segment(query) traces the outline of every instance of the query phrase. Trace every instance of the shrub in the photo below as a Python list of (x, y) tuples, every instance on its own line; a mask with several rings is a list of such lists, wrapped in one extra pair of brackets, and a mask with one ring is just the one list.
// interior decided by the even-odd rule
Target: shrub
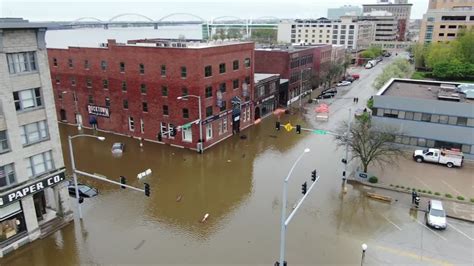
[(376, 176), (372, 176), (367, 180), (371, 183), (377, 183), (378, 182), (378, 178)]
[(442, 195), (438, 192), (435, 192), (434, 195), (438, 196)]
[(392, 187), (395, 185), (391, 184), (389, 185)]
[(471, 197), (470, 202), (474, 203), (474, 198), (472, 198)]
[(410, 190), (410, 187), (406, 187), (407, 190)]
[(426, 193), (431, 194), (432, 194), (432, 190), (431, 192), (430, 190)]
[(445, 195), (446, 198), (452, 198), (453, 196), (451, 194), (447, 193)]
[(399, 188), (399, 185), (394, 186), (397, 188)]
[(459, 200), (463, 200), (462, 201), (466, 199), (462, 196), (457, 196), (458, 201)]
[(406, 187), (402, 186), (401, 185), (401, 189), (404, 189)]
[(422, 193), (426, 193), (427, 191), (426, 190), (422, 190)]
[(423, 191), (421, 189), (417, 189), (418, 193), (419, 192)]

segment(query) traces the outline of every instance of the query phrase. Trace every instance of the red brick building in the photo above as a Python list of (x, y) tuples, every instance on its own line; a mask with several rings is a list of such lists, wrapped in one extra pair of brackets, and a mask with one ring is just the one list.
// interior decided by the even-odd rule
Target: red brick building
[[(200, 124), (202, 127), (203, 149), (205, 149), (253, 124), (252, 106), (254, 63), (254, 44), (249, 42), (200, 43), (175, 40), (136, 40), (129, 44), (118, 44), (113, 40), (109, 40), (107, 44), (97, 48), (70, 47), (66, 49), (48, 49), (58, 120), (72, 124), (81, 124), (87, 127), (93, 127), (112, 132), (198, 150), (200, 135)], [(199, 114), (199, 102), (201, 102), (201, 124)], [(174, 127), (178, 133), (173, 137)]]
[(268, 48), (264, 47), (255, 50), (255, 72), (258, 73), (280, 74), (281, 79), (288, 79), (288, 87), (287, 91), (280, 91), (279, 97), (281, 105), (287, 105), (299, 99), (300, 95), (308, 92), (312, 90), (312, 76), (319, 77), (320, 73), (331, 63), (331, 45), (322, 44), (324, 45), (302, 46), (285, 46)]

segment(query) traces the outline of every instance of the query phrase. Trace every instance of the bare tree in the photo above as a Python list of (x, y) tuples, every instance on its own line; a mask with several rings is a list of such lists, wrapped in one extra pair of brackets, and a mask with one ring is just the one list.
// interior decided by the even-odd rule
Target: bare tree
[(395, 137), (392, 133), (396, 130), (385, 128), (374, 128), (371, 124), (370, 119), (366, 120), (357, 120), (351, 124), (349, 134), (347, 134), (349, 124), (344, 121), (337, 131), (338, 135), (335, 138), (338, 146), (343, 146), (344, 148), (347, 144), (352, 153), (352, 159), (360, 159), (364, 172), (367, 172), (368, 166), (372, 163), (377, 163), (380, 165), (387, 163), (393, 164), (397, 158), (404, 153), (400, 147), (393, 144)]

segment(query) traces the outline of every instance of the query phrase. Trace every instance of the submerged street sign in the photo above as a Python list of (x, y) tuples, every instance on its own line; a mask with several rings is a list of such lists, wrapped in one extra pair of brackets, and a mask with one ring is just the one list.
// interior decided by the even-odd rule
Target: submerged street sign
[(291, 123), (287, 123), (289, 124), (284, 125), (284, 127), (288, 132), (292, 130), (293, 129), (293, 125), (292, 127)]
[(323, 130), (313, 130), (313, 133), (321, 135), (326, 135), (327, 133), (327, 131)]

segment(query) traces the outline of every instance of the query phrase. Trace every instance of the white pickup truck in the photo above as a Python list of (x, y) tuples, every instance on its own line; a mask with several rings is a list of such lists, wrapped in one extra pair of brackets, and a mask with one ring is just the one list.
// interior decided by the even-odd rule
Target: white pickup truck
[(419, 163), (425, 162), (429, 162), (443, 164), (450, 168), (454, 166), (461, 167), (463, 162), (464, 157), (462, 152), (444, 149), (435, 149), (431, 148), (429, 149), (419, 150), (415, 150), (413, 154), (414, 160)]

